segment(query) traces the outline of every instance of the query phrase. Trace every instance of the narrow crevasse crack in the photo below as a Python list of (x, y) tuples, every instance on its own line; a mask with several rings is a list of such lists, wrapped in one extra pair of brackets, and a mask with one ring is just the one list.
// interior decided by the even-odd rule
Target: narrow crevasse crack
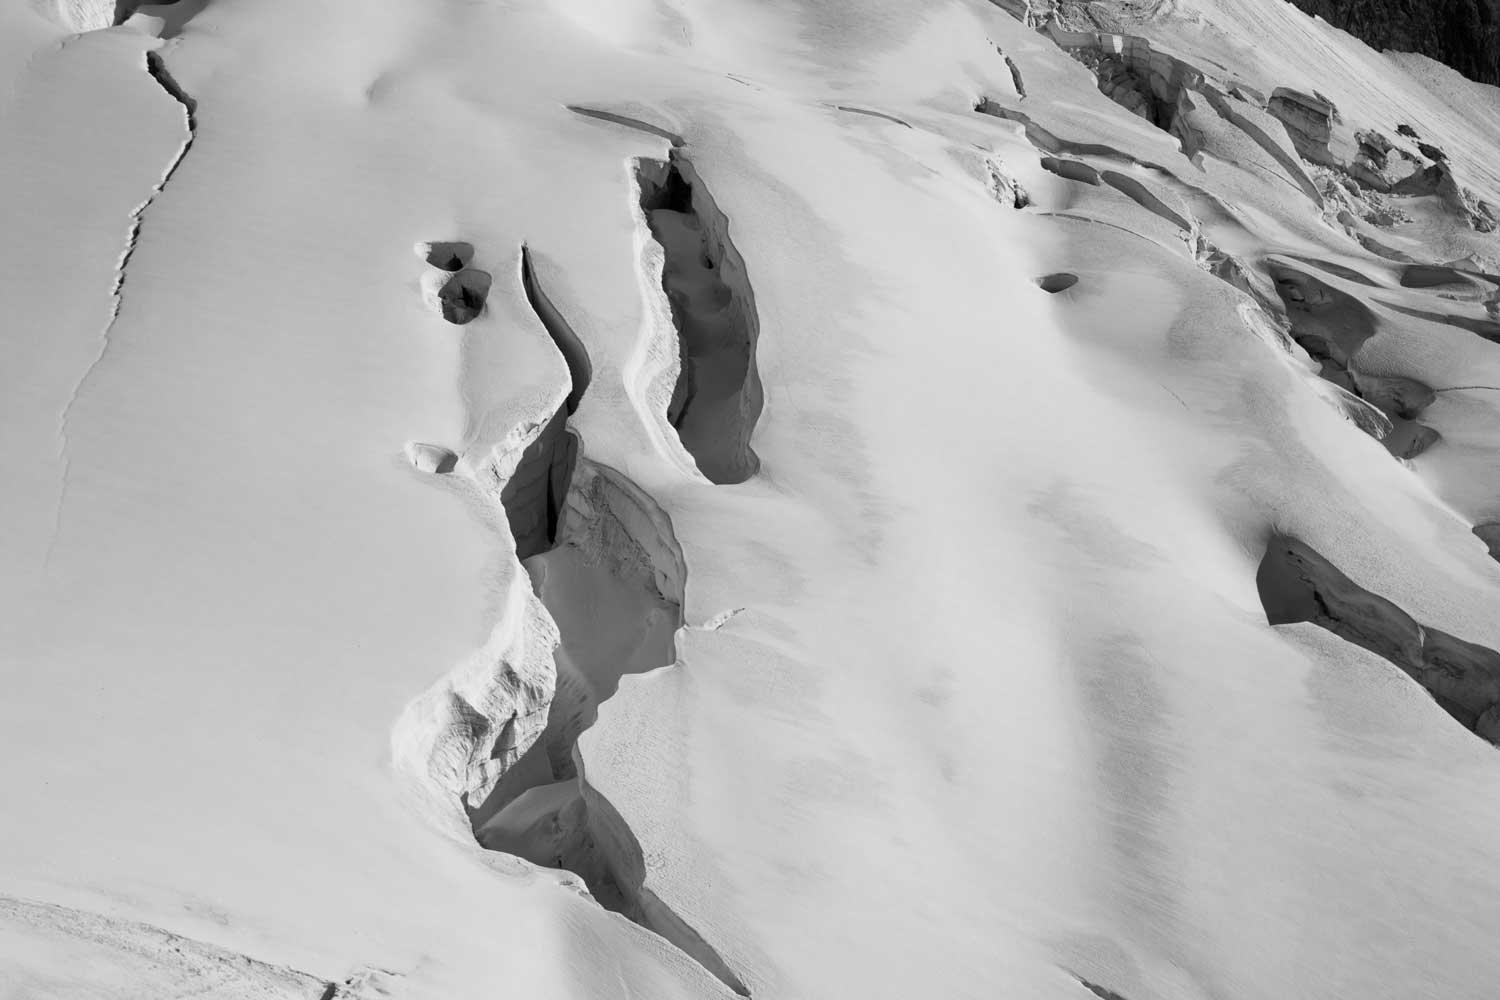
[(566, 412), (570, 415), (575, 413), (592, 379), (592, 363), (586, 348), (571, 326), (547, 296), (538, 281), (529, 248), (523, 245), (521, 249), (521, 280), (528, 302), (561, 353), (570, 372), (571, 388), (565, 403)]
[(1493, 343), (1500, 343), (1500, 321), (1471, 317), (1453, 313), (1442, 313), (1403, 305), (1387, 301), (1382, 301), (1386, 307), (1407, 316), (1433, 323), (1450, 326), (1473, 333)]
[[(56, 977), (58, 967), (49, 954), (8, 953), (5, 979), (22, 992), (5, 991), (7, 996), (118, 996), (122, 983), (129, 982), (131, 996), (169, 997), (193, 996), (279, 998), (371, 1000), (392, 995), (402, 984), (402, 973), (365, 966), (341, 981), (268, 961), (203, 940), (187, 937), (157, 925), (58, 904), (0, 895), (0, 934), (8, 938), (19, 929), (25, 938), (41, 933), (74, 956), (69, 992)], [(33, 995), (26, 983), (46, 982), (52, 988)], [(185, 984), (191, 984), (190, 993), (181, 992)]]
[(896, 116), (887, 113), (855, 106), (838, 104), (833, 106), (835, 110), (884, 120), (909, 129), (913, 127), (904, 120)]
[[(1324, 203), (1324, 198), (1303, 167), (1302, 161), (1283, 147), (1263, 124), (1254, 119), (1255, 112), (1250, 104), (1233, 100), (1212, 87), (1204, 87), (1204, 94), (1213, 110), (1223, 119), (1237, 128), (1274, 161), (1286, 174), (1290, 183), (1321, 208)], [(1261, 115), (1263, 121), (1268, 117)]]
[(1158, 171), (1171, 176), (1171, 171), (1155, 163), (1141, 160), (1112, 146), (1099, 143), (1072, 140), (1061, 137), (1035, 121), (1030, 115), (986, 98), (979, 98), (972, 107), (975, 112), (1021, 125), (1027, 139), (1034, 147), (1052, 156), (1093, 156), (1108, 158)]
[(1419, 623), (1392, 602), (1361, 587), (1304, 542), (1284, 535), (1271, 538), (1257, 573), (1256, 585), (1270, 625), (1310, 622), (1391, 662), (1420, 684), (1446, 712), (1467, 729), (1492, 743), (1500, 742), (1500, 653)]
[(665, 139), (674, 147), (681, 147), (685, 141), (683, 136), (661, 127), (631, 116), (605, 110), (576, 105), (565, 105), (566, 109), (576, 115), (610, 123), (629, 129), (646, 133)]
[(1014, 88), (1020, 100), (1025, 100), (1028, 96), (1021, 69), (1013, 59), (997, 46), (997, 51), (1003, 58), (1010, 72)]
[(1042, 168), (1065, 179), (1093, 186), (1099, 186), (1101, 182), (1099, 171), (1080, 160), (1066, 159), (1053, 156), (1042, 156), (1039, 161)]
[(62, 529), (63, 511), (70, 483), (71, 464), (68, 429), (70, 420), (83, 390), (110, 351), (112, 333), (121, 313), (128, 267), (139, 244), (146, 214), (164, 190), (186, 157), (196, 137), (196, 103), (174, 80), (158, 51), (150, 50), (144, 53), (144, 70), (182, 109), (186, 136), (149, 194), (130, 214), (124, 249), (117, 261), (110, 293), (111, 301), (109, 315), (100, 334), (98, 352), (75, 383), (61, 414), (58, 431), (59, 458), (61, 465), (59, 494), (52, 530), (44, 558), (44, 566), (49, 566)]
[(644, 159), (634, 161), (640, 206), (652, 236), (665, 254), (661, 281), (677, 334), (679, 370), (665, 416), (705, 477), (717, 484), (743, 483), (757, 472), (760, 463), (750, 443), (764, 400), (756, 360), (759, 320), (745, 262), (729, 237), (729, 222), (686, 157), (674, 149), (667, 161)]

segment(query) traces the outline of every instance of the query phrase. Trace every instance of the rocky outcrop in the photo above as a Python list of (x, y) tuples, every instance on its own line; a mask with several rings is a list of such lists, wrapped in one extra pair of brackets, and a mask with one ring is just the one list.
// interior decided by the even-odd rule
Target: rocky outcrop
[(1495, 0), (1359, 0), (1291, 0), (1297, 7), (1355, 35), (1374, 48), (1418, 52), (1445, 63), (1471, 79), (1500, 85), (1500, 3)]

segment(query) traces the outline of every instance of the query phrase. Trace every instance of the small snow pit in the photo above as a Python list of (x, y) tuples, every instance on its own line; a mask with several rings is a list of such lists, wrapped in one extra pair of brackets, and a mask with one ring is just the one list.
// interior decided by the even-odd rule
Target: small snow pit
[(448, 474), (454, 470), (457, 460), (456, 454), (449, 449), (436, 445), (414, 442), (406, 445), (406, 454), (412, 465), (420, 471), (432, 474)]
[(1054, 294), (1069, 289), (1078, 283), (1079, 279), (1077, 275), (1064, 272), (1057, 272), (1037, 279), (1037, 283), (1044, 291)]
[(487, 272), (471, 268), (466, 268), (456, 273), (433, 271), (423, 276), (422, 283), (424, 301), (450, 323), (461, 325), (469, 323), (481, 314), (492, 282), (492, 276)]
[(474, 255), (474, 246), (466, 242), (448, 242), (421, 242), (414, 246), (415, 253), (431, 266), (447, 272), (457, 272), (468, 266)]

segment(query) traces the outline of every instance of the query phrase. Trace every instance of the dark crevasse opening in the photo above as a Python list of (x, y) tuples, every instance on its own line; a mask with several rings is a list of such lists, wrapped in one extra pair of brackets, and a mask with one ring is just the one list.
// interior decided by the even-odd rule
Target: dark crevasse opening
[[(553, 544), (524, 558), (534, 590), (558, 625), (561, 641), (554, 654), (558, 677), (544, 735), (511, 765), (490, 796), (469, 811), (475, 836), (484, 847), (518, 856), (541, 866), (570, 870), (581, 877), (597, 902), (671, 941), (737, 994), (749, 996), (747, 988), (702, 936), (646, 888), (641, 846), (625, 821), (603, 795), (589, 785), (577, 748), (578, 737), (597, 720), (599, 706), (615, 693), (622, 677), (656, 669), (676, 661), (675, 633), (683, 623), (684, 565), (667, 517), (647, 495), (617, 471), (579, 458), (573, 468), (560, 528), (553, 528)], [(522, 523), (535, 525), (554, 516), (550, 505), (532, 510)], [(533, 503), (542, 504), (540, 492), (531, 492)]]
[(763, 406), (763, 392), (755, 360), (759, 326), (752, 289), (743, 259), (730, 240), (728, 221), (687, 159), (674, 150), (667, 160), (638, 160), (636, 176), (641, 205), (651, 232), (665, 254), (662, 282), (678, 335), (680, 370), (666, 417), (704, 475), (717, 484), (745, 482), (758, 471), (759, 461), (749, 442)]
[(162, 37), (171, 38), (179, 34), (192, 19), (208, 6), (209, 0), (141, 0), (116, 0), (113, 22), (116, 26), (122, 24), (137, 12), (161, 18), (163, 22)]
[(617, 691), (621, 677), (671, 665), (676, 659), (675, 634), (682, 625), (686, 566), (666, 512), (623, 474), (584, 458), (566, 419), (582, 399), (593, 370), (585, 347), (539, 286), (529, 253), (522, 251), (522, 282), (529, 301), (563, 354), (572, 375), (572, 392), (525, 451), (500, 494), (520, 558), (535, 592), (559, 628), (560, 642), (554, 653), (556, 684), (543, 736), (521, 754), (510, 725), (501, 725), (494, 752), (506, 769), (484, 802), (466, 803), (474, 835), (484, 848), (515, 855), (541, 866), (569, 870), (581, 878), (597, 902), (674, 943), (737, 994), (749, 996), (747, 988), (702, 936), (647, 888), (640, 844), (614, 806), (586, 781), (576, 740), (597, 719), (599, 706)]
[(1356, 414), (1356, 423), (1377, 439), (1397, 458), (1412, 459), (1428, 450), (1442, 439), (1439, 432), (1415, 419), (1436, 399), (1431, 389), (1414, 379), (1397, 376), (1376, 376), (1360, 373), (1350, 366), (1363, 344), (1378, 332), (1375, 314), (1360, 300), (1304, 271), (1273, 261), (1266, 265), (1285, 308), (1294, 338), (1320, 365), (1320, 376), (1342, 389), (1355, 400), (1364, 400), (1379, 413)]
[(1500, 741), (1500, 653), (1420, 624), (1395, 604), (1361, 587), (1304, 542), (1287, 536), (1272, 537), (1256, 575), (1257, 588), (1270, 625), (1309, 622), (1390, 661), (1420, 684), (1447, 713), (1466, 728), (1490, 742)]

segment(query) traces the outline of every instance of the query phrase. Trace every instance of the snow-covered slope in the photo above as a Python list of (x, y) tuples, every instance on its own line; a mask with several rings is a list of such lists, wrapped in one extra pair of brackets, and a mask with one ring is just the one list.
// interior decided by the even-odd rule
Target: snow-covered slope
[(1500, 920), (1500, 750), (1500, 569), (1485, 547), (1500, 544), (1500, 94), (1417, 56), (1380, 55), (1279, 0), (1121, 2), (1096, 24), (1033, 1), (573, 0), (114, 5), (30, 0), (0, 9), (0, 220), (3, 224), (0, 577), (0, 735), (11, 766), (0, 772), (0, 997), (971, 997), (1087, 998), (1488, 997)]

